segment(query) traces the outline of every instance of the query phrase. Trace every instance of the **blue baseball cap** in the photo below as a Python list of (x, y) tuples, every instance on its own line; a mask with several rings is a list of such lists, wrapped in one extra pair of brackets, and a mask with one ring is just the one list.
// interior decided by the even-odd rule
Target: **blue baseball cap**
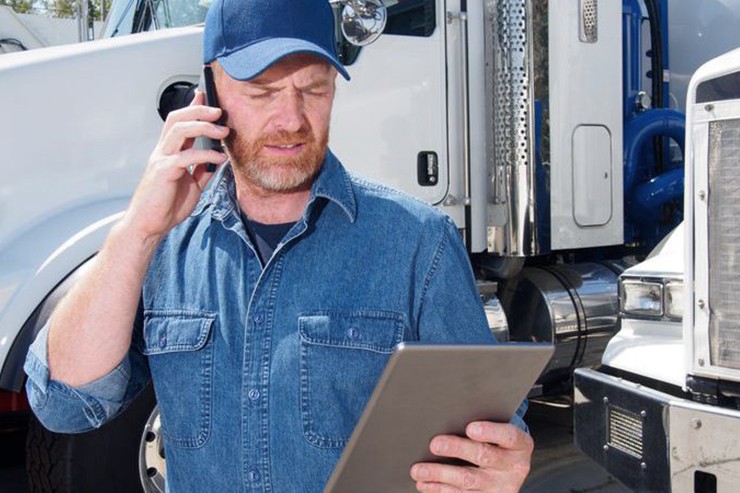
[(257, 76), (273, 64), (287, 55), (303, 53), (312, 54), (322, 57), (334, 66), (345, 79), (350, 80), (349, 75), (336, 55), (334, 16), (328, 0), (214, 0), (210, 7), (205, 20), (203, 57), (205, 65), (217, 60), (231, 77), (238, 80), (248, 80)]

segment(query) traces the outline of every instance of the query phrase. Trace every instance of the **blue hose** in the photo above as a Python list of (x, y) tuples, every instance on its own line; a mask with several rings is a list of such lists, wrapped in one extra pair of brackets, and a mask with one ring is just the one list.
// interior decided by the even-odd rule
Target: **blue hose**
[(632, 219), (641, 223), (655, 223), (660, 220), (663, 213), (662, 205), (671, 200), (677, 199), (682, 197), (684, 192), (684, 168), (679, 168), (665, 172), (658, 176), (636, 187), (629, 205), (629, 214)]
[(625, 197), (633, 196), (640, 153), (645, 145), (652, 142), (654, 136), (667, 136), (675, 140), (684, 153), (685, 115), (678, 110), (661, 108), (649, 110), (639, 114), (626, 125), (624, 137), (625, 146), (624, 155), (624, 187)]

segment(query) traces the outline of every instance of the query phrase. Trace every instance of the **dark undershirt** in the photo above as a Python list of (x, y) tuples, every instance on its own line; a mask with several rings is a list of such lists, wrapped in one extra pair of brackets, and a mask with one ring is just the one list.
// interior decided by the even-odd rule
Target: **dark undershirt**
[(251, 240), (257, 249), (257, 252), (263, 265), (265, 265), (282, 239), (292, 227), (295, 223), (294, 222), (279, 224), (263, 224), (252, 220), (243, 215), (242, 216), (245, 226)]

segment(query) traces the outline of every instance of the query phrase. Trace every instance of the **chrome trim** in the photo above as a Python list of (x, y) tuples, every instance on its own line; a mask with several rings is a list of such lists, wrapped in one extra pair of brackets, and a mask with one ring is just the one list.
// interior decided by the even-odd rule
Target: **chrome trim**
[[(740, 453), (737, 446), (737, 437), (740, 433), (740, 411), (698, 403), (662, 392), (616, 377), (592, 370), (578, 369), (575, 376), (575, 427), (576, 443), (581, 449), (585, 447), (592, 448), (588, 455), (601, 464), (614, 476), (629, 485), (631, 481), (661, 481), (660, 491), (694, 492), (695, 472), (701, 472), (717, 476), (719, 493), (735, 492), (740, 481)], [(663, 471), (656, 471), (648, 461), (646, 469), (640, 468), (641, 477), (626, 477), (624, 469), (619, 469), (619, 461), (607, 460), (603, 452), (595, 453), (602, 445), (590, 443), (595, 416), (583, 412), (587, 407), (600, 405), (609, 406), (616, 399), (631, 403), (633, 413), (650, 417), (650, 409), (662, 409), (662, 414), (657, 422), (653, 421), (643, 424), (643, 440), (646, 445), (664, 444), (668, 462), (668, 471), (663, 481)], [(660, 458), (646, 455), (645, 460), (656, 460)]]
[[(491, 127), (488, 137), (488, 156), (492, 190), (489, 211), (488, 252), (509, 256), (529, 256), (543, 253), (546, 249), (542, 247), (542, 233), (538, 230), (537, 209), (546, 205), (538, 193), (535, 176), (535, 93), (547, 91), (546, 61), (547, 47), (536, 45), (546, 43), (546, 36), (534, 29), (546, 29), (547, 1), (517, 0), (487, 0), (485, 4), (486, 74), (486, 89), (492, 100), (487, 106), (487, 117)], [(548, 160), (547, 137), (543, 135), (543, 160)]]
[(617, 330), (618, 312), (617, 280), (618, 276), (611, 268), (595, 262), (569, 265), (526, 267), (515, 278), (502, 281), (499, 293), (501, 303), (507, 315), (511, 341), (526, 341), (547, 342), (555, 344), (555, 353), (548, 366), (547, 373), (554, 378), (559, 374), (569, 374), (575, 366), (598, 366), (607, 343)]
[[(468, 17), (466, 12), (460, 12), (456, 14), (451, 12), (447, 12), (447, 22), (450, 23), (454, 20), (460, 20), (461, 36), (462, 78), (462, 102), (461, 109), (462, 113), (463, 171), (464, 176), (463, 181), (464, 190), (463, 205), (469, 206), (471, 202), (471, 171), (470, 148), (470, 126), (469, 107), (470, 103), (469, 88)], [(470, 224), (465, 226), (469, 228)]]

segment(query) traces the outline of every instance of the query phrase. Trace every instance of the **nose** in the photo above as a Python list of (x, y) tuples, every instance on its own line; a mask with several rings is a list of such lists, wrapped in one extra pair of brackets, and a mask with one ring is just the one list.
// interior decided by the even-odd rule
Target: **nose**
[(296, 132), (303, 128), (305, 121), (305, 117), (303, 97), (299, 91), (292, 90), (283, 92), (277, 100), (273, 118), (273, 122), (277, 129), (289, 132)]

